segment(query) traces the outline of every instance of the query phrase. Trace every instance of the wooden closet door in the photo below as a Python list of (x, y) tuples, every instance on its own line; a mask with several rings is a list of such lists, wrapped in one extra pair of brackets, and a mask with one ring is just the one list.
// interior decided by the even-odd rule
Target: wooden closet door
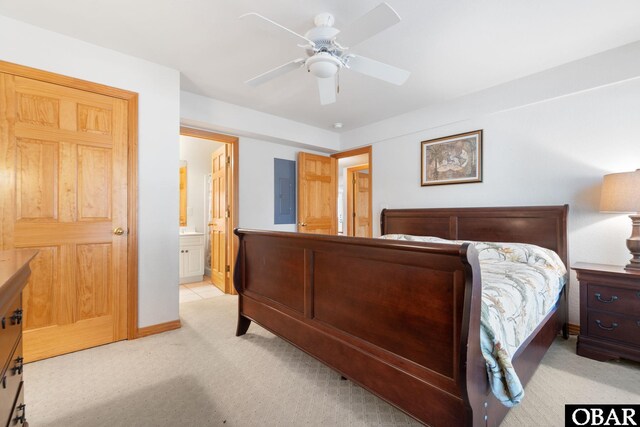
[(24, 314), (23, 337), (25, 360), (32, 361), (107, 343), (126, 338), (127, 262), (127, 103), (123, 100), (7, 74), (0, 74), (0, 168), (2, 175), (0, 202), (2, 210), (0, 244), (3, 249), (18, 248), (33, 248), (40, 251), (31, 266), (33, 272), (23, 295)]

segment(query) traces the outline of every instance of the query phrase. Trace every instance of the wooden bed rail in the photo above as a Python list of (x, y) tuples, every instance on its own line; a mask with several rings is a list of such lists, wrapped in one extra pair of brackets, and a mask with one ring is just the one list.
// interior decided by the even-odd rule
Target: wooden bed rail
[(234, 283), (239, 296), (238, 336), (246, 333), (250, 323), (254, 321), (420, 421), (433, 425), (485, 425), (487, 385), (486, 370), (480, 350), (480, 305), (481, 297), (480, 270), (475, 248), (468, 245), (438, 244), (237, 229), (235, 233), (240, 240)]

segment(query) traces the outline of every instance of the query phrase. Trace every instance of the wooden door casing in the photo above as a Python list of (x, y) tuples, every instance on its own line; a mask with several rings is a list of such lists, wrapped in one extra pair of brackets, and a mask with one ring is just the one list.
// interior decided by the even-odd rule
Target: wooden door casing
[(362, 237), (371, 237), (371, 210), (369, 204), (371, 199), (370, 194), (370, 184), (371, 178), (368, 164), (349, 167), (345, 171), (347, 207), (346, 220), (347, 229), (345, 233), (349, 236)]
[(300, 152), (298, 158), (298, 232), (324, 234), (337, 234), (337, 162), (335, 158)]
[[(4, 175), (1, 193), (2, 215), (1, 248), (32, 248), (40, 250), (32, 265), (33, 274), (24, 292), (24, 344), (25, 360), (32, 361), (127, 338), (128, 228), (128, 139), (128, 104), (126, 100), (9, 74), (0, 74), (0, 165)], [(123, 235), (114, 234), (113, 229), (122, 227)]]
[(211, 277), (213, 284), (224, 292), (226, 291), (228, 257), (227, 256), (228, 217), (229, 211), (227, 188), (228, 180), (228, 145), (226, 143), (212, 154), (212, 170), (211, 219), (209, 226), (211, 250)]

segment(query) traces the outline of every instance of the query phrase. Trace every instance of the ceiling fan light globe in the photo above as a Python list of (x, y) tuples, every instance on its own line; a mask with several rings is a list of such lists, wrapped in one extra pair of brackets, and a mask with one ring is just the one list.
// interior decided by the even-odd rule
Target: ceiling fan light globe
[(311, 64), (309, 68), (311, 73), (315, 76), (319, 78), (327, 78), (331, 77), (337, 73), (338, 67), (334, 63), (328, 62), (316, 62)]
[(339, 69), (341, 64), (340, 61), (328, 53), (324, 52), (321, 52), (307, 59), (306, 65), (309, 72), (310, 72), (315, 76), (319, 78), (328, 78), (334, 76)]

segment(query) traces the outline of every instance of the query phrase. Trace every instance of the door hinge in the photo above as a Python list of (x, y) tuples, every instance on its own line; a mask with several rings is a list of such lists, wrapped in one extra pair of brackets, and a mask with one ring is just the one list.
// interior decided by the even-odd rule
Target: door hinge
[(225, 272), (230, 272), (230, 265), (226, 265), (225, 268)]
[(227, 206), (227, 207), (225, 211), (225, 218), (229, 218), (230, 216), (230, 207)]
[(352, 183), (355, 184), (356, 182), (356, 180), (355, 175), (352, 179)]
[(231, 160), (230, 156), (227, 156), (226, 159), (226, 164), (229, 165), (230, 165), (231, 161)]

